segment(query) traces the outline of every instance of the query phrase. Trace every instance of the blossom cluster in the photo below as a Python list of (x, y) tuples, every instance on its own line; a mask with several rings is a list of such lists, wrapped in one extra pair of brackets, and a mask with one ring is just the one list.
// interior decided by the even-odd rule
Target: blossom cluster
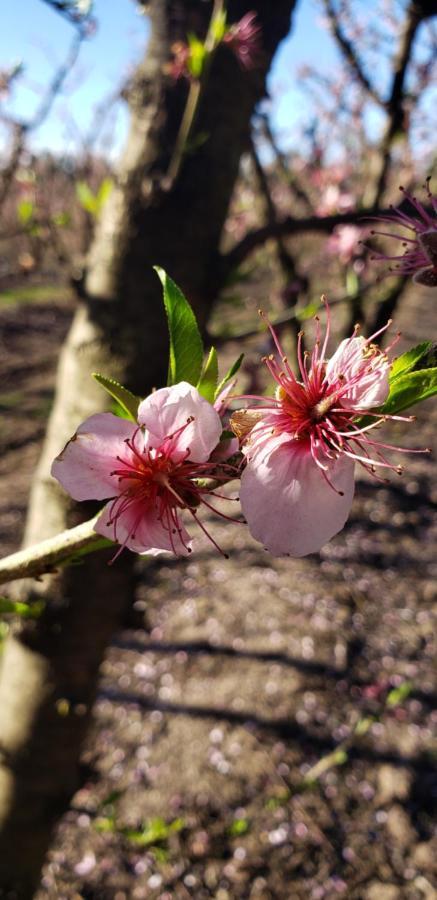
[[(315, 552), (343, 528), (351, 508), (354, 491), (354, 471), (357, 464), (378, 479), (387, 471), (401, 473), (402, 468), (388, 459), (386, 453), (397, 448), (374, 437), (375, 430), (388, 419), (411, 421), (409, 416), (387, 415), (380, 411), (389, 394), (392, 352), (399, 338), (397, 334), (383, 351), (374, 343), (380, 332), (364, 339), (357, 325), (351, 337), (342, 341), (329, 359), (330, 313), (326, 302), (327, 325), (324, 336), (318, 316), (313, 352), (303, 352), (303, 333), (299, 335), (297, 348), (298, 370), (295, 375), (273, 327), (267, 322), (276, 351), (263, 360), (277, 388), (271, 397), (253, 395), (231, 396), (236, 381), (232, 378), (212, 403), (185, 380), (158, 390), (139, 403), (136, 423), (109, 413), (96, 414), (84, 422), (52, 466), (52, 473), (75, 500), (107, 501), (94, 528), (98, 533), (136, 553), (154, 555), (164, 551), (183, 557), (192, 551), (192, 539), (185, 523), (192, 520), (220, 550), (201, 518), (202, 508), (230, 518), (215, 507), (222, 485), (237, 478), (240, 483), (241, 523), (247, 523), (251, 535), (275, 556), (289, 555), (299, 557)], [(229, 406), (244, 400), (246, 405), (230, 414)]]

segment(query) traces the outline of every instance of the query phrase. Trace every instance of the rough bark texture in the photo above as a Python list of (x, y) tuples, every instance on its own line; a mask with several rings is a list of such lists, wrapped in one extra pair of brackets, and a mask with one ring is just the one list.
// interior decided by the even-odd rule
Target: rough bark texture
[[(258, 9), (265, 50), (263, 69), (244, 74), (228, 46), (218, 49), (196, 118), (196, 133), (204, 136), (195, 150), (186, 154), (175, 183), (165, 190), (159, 185), (168, 168), (187, 92), (185, 83), (171, 84), (163, 72), (171, 43), (191, 29), (205, 32), (212, 5), (204, 3), (154, 0), (146, 5), (152, 20), (152, 36), (146, 56), (130, 86), (131, 128), (115, 186), (106, 207), (91, 249), (80, 303), (60, 359), (55, 402), (31, 497), (25, 543), (31, 544), (77, 522), (80, 516), (49, 476), (51, 462), (83, 418), (106, 407), (105, 395), (89, 378), (95, 369), (113, 375), (142, 395), (166, 377), (167, 336), (160, 287), (151, 265), (158, 264), (166, 268), (191, 299), (201, 322), (205, 323), (217, 291), (216, 277), (220, 236), (237, 174), (241, 153), (247, 148), (251, 113), (264, 90), (265, 76), (277, 43), (287, 34), (295, 0), (279, 0), (275, 4), (230, 1), (227, 8), (232, 22), (251, 9)], [(102, 553), (73, 568), (27, 588), (29, 593), (42, 595), (47, 602), (46, 613), (35, 623), (25, 626), (8, 643), (3, 659), (0, 693), (0, 885), (16, 890), (15, 897), (32, 896), (54, 823), (78, 784), (80, 750), (96, 688), (98, 670), (107, 642), (127, 611), (133, 591), (132, 560), (128, 553), (110, 570)], [(88, 504), (84, 513), (88, 518), (94, 511)]]

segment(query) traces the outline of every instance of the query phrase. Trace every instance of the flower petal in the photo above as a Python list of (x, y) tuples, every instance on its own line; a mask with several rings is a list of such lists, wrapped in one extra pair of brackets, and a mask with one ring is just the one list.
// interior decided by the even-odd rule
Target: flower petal
[(332, 384), (340, 380), (344, 382), (345, 390), (341, 395), (342, 400), (359, 409), (370, 409), (381, 405), (387, 398), (389, 391), (389, 380), (390, 362), (383, 352), (369, 344), (362, 336), (346, 339), (342, 341), (334, 354), (326, 364), (326, 380)]
[(311, 456), (308, 443), (298, 441), (289, 441), (273, 451), (269, 457), (258, 463), (256, 458), (249, 462), (241, 478), (240, 493), (241, 507), (253, 537), (275, 556), (288, 555), (299, 557), (318, 551), (325, 543), (343, 528), (349, 514), (354, 492), (354, 465), (352, 461), (343, 457), (333, 462), (327, 474), (336, 489), (344, 493), (340, 496), (327, 482)]
[(107, 413), (92, 415), (80, 425), (76, 433), (52, 464), (51, 473), (74, 499), (79, 501), (91, 499), (101, 500), (116, 496), (119, 492), (118, 479), (110, 474), (117, 465), (117, 455), (126, 454), (125, 440), (131, 438), (138, 429), (134, 423)]
[(179, 531), (175, 528), (168, 530), (158, 517), (159, 513), (157, 507), (153, 506), (149, 508), (142, 502), (137, 501), (130, 504), (117, 518), (116, 523), (110, 520), (112, 503), (106, 505), (95, 525), (95, 531), (105, 537), (128, 548), (134, 552), (147, 555), (157, 555), (162, 552), (168, 552), (181, 556), (186, 556), (190, 552), (192, 543), (189, 534), (182, 525)]
[[(180, 429), (181, 433), (172, 440), (170, 456), (176, 462), (186, 455), (186, 449), (190, 450), (190, 460), (197, 462), (206, 461), (219, 441), (222, 430), (220, 418), (213, 406), (200, 395), (196, 388), (186, 382), (180, 382), (179, 384), (157, 390), (139, 404), (138, 421), (150, 431), (159, 446), (165, 444), (168, 438)], [(193, 421), (187, 424), (192, 417)]]

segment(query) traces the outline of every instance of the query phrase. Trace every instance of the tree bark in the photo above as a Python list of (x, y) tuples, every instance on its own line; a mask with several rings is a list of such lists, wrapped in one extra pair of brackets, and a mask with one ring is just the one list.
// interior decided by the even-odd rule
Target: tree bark
[[(107, 408), (105, 394), (90, 378), (96, 370), (117, 378), (143, 397), (155, 385), (164, 384), (167, 365), (167, 334), (159, 282), (151, 266), (161, 264), (186, 292), (203, 326), (217, 293), (220, 238), (243, 151), (248, 147), (251, 113), (265, 89), (265, 77), (277, 44), (287, 34), (295, 0), (279, 0), (274, 4), (235, 1), (228, 4), (229, 21), (236, 21), (249, 10), (257, 9), (263, 32), (264, 57), (262, 67), (250, 73), (243, 72), (229, 47), (218, 48), (199, 105), (194, 135), (173, 185), (165, 186), (165, 178), (182, 115), (188, 87), (182, 82), (173, 85), (164, 71), (172, 42), (192, 30), (205, 34), (212, 4), (166, 0), (152, 0), (147, 5), (153, 27), (149, 46), (129, 89), (130, 132), (114, 186), (91, 247), (81, 297), (67, 341), (61, 353), (54, 404), (39, 465), (32, 488), (25, 538), (26, 546), (58, 532), (95, 513), (93, 504), (75, 508), (50, 476), (50, 464), (84, 417)], [(133, 557), (127, 552), (108, 570), (106, 552), (85, 559), (83, 564), (26, 586), (27, 597), (44, 597), (46, 610), (38, 621), (25, 624), (6, 643), (0, 680), (0, 885), (21, 897), (32, 897), (54, 823), (78, 786), (80, 751), (89, 720), (102, 655), (112, 633), (122, 624), (133, 594)]]

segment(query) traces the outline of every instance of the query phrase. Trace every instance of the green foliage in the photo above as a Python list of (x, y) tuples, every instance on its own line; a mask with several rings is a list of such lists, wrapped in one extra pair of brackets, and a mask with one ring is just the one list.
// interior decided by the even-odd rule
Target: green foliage
[(430, 397), (437, 393), (437, 368), (433, 368), (411, 371), (404, 374), (399, 374), (390, 384), (390, 392), (386, 401), (380, 409), (381, 414), (395, 414), (401, 412)]
[(250, 821), (246, 818), (236, 818), (231, 824), (228, 828), (227, 832), (230, 837), (238, 837), (247, 834), (250, 828)]
[(113, 187), (113, 181), (109, 178), (104, 178), (101, 183), (95, 195), (86, 182), (82, 181), (77, 182), (76, 187), (76, 193), (80, 204), (92, 217), (98, 219)]
[(241, 354), (229, 369), (222, 380), (217, 387), (214, 400), (218, 397), (225, 387), (228, 382), (236, 375), (240, 368), (245, 354)]
[(29, 224), (33, 218), (34, 214), (35, 207), (33, 202), (29, 200), (23, 200), (18, 203), (17, 208), (17, 216), (19, 221), (21, 225), (25, 226)]
[(35, 619), (40, 616), (44, 608), (45, 605), (41, 600), (32, 604), (28, 604), (21, 602), (16, 602), (4, 597), (0, 597), (0, 615), (5, 614), (16, 615), (28, 619)]
[(197, 389), (202, 396), (211, 403), (214, 402), (218, 381), (218, 360), (217, 353), (214, 347), (212, 347), (205, 361), (201, 376), (197, 385)]
[(94, 378), (99, 384), (105, 390), (114, 398), (120, 409), (124, 411), (126, 415), (124, 417), (136, 422), (138, 407), (141, 400), (120, 384), (115, 380), (102, 375), (98, 373), (92, 373)]
[(124, 829), (123, 833), (127, 839), (138, 847), (147, 847), (166, 842), (171, 835), (181, 831), (185, 824), (183, 819), (179, 818), (173, 820), (167, 824), (164, 819), (157, 817), (146, 823), (138, 830), (132, 829)]
[(203, 344), (194, 313), (182, 292), (162, 268), (155, 266), (155, 270), (162, 283), (164, 304), (168, 321), (170, 344), (168, 376), (167, 385), (173, 385), (184, 380), (193, 385), (197, 385), (201, 376), (203, 357)]
[(390, 383), (392, 383), (399, 377), (408, 373), (417, 367), (418, 363), (432, 347), (432, 341), (425, 341), (408, 350), (396, 359), (393, 362), (390, 373)]
[(66, 211), (54, 215), (52, 219), (53, 223), (59, 228), (63, 228), (69, 226), (71, 223), (71, 215)]
[(386, 707), (393, 708), (403, 703), (408, 697), (411, 693), (413, 689), (413, 683), (409, 681), (405, 681), (400, 685), (396, 688), (392, 689), (388, 694), (386, 700)]
[(212, 17), (209, 29), (214, 41), (214, 45), (217, 46), (223, 39), (227, 30), (227, 17), (225, 9), (218, 9), (216, 13)]
[[(114, 813), (108, 816), (101, 816), (95, 820), (95, 829), (101, 833), (116, 833), (121, 835), (130, 843), (139, 848), (154, 848), (167, 842), (171, 835), (180, 832), (186, 824), (182, 818), (178, 818), (166, 823), (163, 818), (157, 817), (145, 823), (138, 829), (123, 827), (118, 827)], [(118, 799), (119, 794), (114, 791), (114, 801)]]
[(201, 77), (203, 70), (207, 53), (203, 42), (198, 39), (194, 34), (188, 34), (188, 45), (190, 50), (190, 54), (187, 63), (190, 73), (195, 79), (199, 79)]

